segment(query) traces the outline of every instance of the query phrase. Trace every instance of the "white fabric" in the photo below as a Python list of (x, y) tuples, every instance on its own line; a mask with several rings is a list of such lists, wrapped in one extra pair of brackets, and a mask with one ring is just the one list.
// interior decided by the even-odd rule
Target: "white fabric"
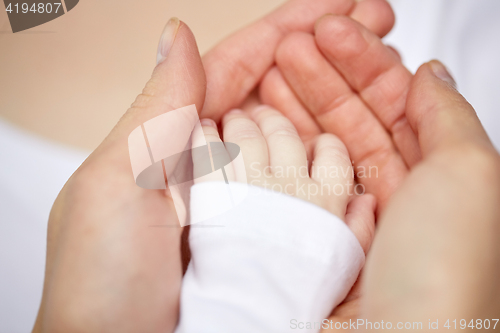
[(41, 299), (45, 266), (46, 244), (46, 232), (49, 213), (54, 201), (65, 182), (88, 155), (38, 138), (17, 129), (0, 119), (0, 332), (5, 333), (31, 332)]
[(500, 37), (500, 22), (498, 18), (500, 13), (500, 0), (390, 0), (396, 14), (396, 25), (394, 29), (385, 39), (386, 43), (394, 46), (400, 51), (404, 63), (411, 70), (415, 72), (421, 64), (432, 59), (438, 59), (447, 65), (457, 82), (460, 91), (476, 109), (479, 117), (495, 145), (500, 150), (500, 93)]
[[(224, 214), (191, 226), (189, 237), (192, 259), (182, 283), (180, 323), (176, 333), (273, 332), (293, 331), (293, 321), (321, 323), (328, 316), (332, 309), (344, 299), (354, 283), (364, 263), (364, 253), (357, 239), (342, 220), (323, 209), (302, 200), (261, 188), (239, 183), (231, 183), (231, 193), (247, 195), (245, 200)], [(219, 181), (194, 185), (191, 191), (191, 211), (195, 214), (209, 205), (219, 205), (213, 197), (227, 195), (227, 184)], [(304, 332), (317, 332), (313, 329)]]

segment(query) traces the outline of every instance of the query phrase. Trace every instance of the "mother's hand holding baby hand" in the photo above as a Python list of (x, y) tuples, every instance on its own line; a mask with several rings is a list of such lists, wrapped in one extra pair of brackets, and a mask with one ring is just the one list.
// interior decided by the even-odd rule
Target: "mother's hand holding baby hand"
[(177, 322), (179, 293), (182, 274), (180, 243), (181, 228), (156, 229), (149, 226), (177, 220), (172, 200), (164, 191), (140, 189), (134, 182), (128, 154), (127, 138), (131, 131), (146, 121), (168, 111), (194, 103), (205, 117), (219, 118), (232, 107), (237, 107), (257, 85), (273, 62), (276, 48), (286, 34), (295, 31), (312, 32), (316, 18), (328, 13), (348, 14), (360, 20), (381, 35), (390, 30), (394, 21), (392, 10), (384, 0), (366, 0), (358, 3), (353, 0), (293, 0), (263, 19), (234, 35), (210, 52), (202, 61), (192, 34), (185, 24), (173, 19), (167, 26), (160, 47), (159, 63), (144, 90), (110, 134), (73, 175), (59, 195), (53, 207), (49, 220), (46, 272), (43, 296), (34, 332), (95, 332), (99, 331), (142, 332), (173, 331)]

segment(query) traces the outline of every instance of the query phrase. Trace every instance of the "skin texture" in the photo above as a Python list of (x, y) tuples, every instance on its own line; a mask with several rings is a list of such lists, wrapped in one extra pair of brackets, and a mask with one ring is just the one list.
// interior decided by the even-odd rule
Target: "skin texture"
[[(379, 203), (380, 211), (384, 209), (392, 193), (396, 190), (408, 173), (408, 166), (412, 166), (420, 160), (420, 151), (416, 137), (409, 125), (404, 114), (406, 97), (412, 75), (402, 64), (398, 56), (381, 42), (380, 38), (353, 20), (344, 16), (327, 15), (316, 23), (314, 35), (303, 33), (289, 34), (279, 47), (276, 54), (277, 68), (272, 70), (264, 80), (260, 90), (263, 101), (283, 111), (287, 105), (296, 112), (292, 119), (295, 123), (300, 123), (300, 134), (306, 141), (323, 131), (335, 134), (346, 144), (356, 168), (364, 168), (377, 167), (378, 177), (365, 177), (357, 180), (365, 186), (368, 192), (375, 194)], [(278, 97), (271, 92), (276, 88), (284, 97)], [(292, 91), (286, 92), (285, 81)], [(315, 123), (309, 121), (312, 114)]]
[[(380, 9), (380, 20), (371, 18), (367, 22), (382, 35), (392, 27), (393, 17), (390, 7), (378, 0), (368, 0), (357, 5), (352, 1), (294, 0), (265, 18), (223, 42), (202, 61), (193, 36), (185, 24), (181, 23), (167, 58), (157, 66), (143, 91), (108, 136), (67, 182), (54, 204), (49, 220), (46, 272), (43, 297), (33, 332), (101, 332), (113, 330), (124, 332), (173, 332), (178, 316), (178, 300), (182, 275), (181, 252), (181, 228), (151, 228), (151, 225), (159, 225), (176, 220), (172, 200), (165, 191), (143, 190), (135, 185), (129, 161), (127, 139), (130, 132), (145, 121), (165, 112), (193, 104), (206, 115), (216, 111), (220, 116), (229, 108), (242, 102), (247, 96), (233, 92), (236, 87), (250, 93), (271, 65), (276, 48), (287, 32), (303, 29), (312, 31), (316, 18), (329, 12), (358, 15), (362, 20), (364, 11), (356, 11), (357, 6), (372, 6), (371, 1)], [(259, 42), (266, 46), (255, 53), (248, 52)], [(262, 36), (271, 38), (263, 41)], [(295, 20), (300, 13), (301, 20)]]
[[(360, 295), (356, 286), (344, 304), (334, 312), (333, 320), (341, 320), (345, 316), (359, 316), (374, 321), (421, 321), (425, 323), (429, 319), (494, 317), (500, 309), (497, 282), (500, 276), (500, 255), (496, 241), (499, 235), (500, 159), (487, 137), (472, 108), (448, 82), (434, 74), (444, 72), (440, 64), (435, 62), (422, 66), (415, 76), (407, 78), (394, 53), (389, 59), (377, 38), (349, 19), (327, 16), (316, 24), (315, 46), (308, 35), (295, 34), (283, 39), (283, 51), (275, 51), (279, 68), (295, 94), (299, 97), (300, 80), (292, 81), (283, 65), (286, 58), (286, 45), (297, 40), (310, 46), (303, 51), (313, 52), (316, 45), (321, 48), (321, 28), (348, 30), (351, 41), (363, 41), (355, 36), (371, 39), (364, 51), (377, 54), (366, 69), (366, 62), (354, 62), (358, 57), (331, 58), (326, 47), (322, 50), (327, 62), (315, 62), (314, 66), (323, 64), (345, 77), (343, 90), (339, 80), (332, 80), (331, 90), (346, 92), (348, 86), (367, 107), (357, 109), (390, 133), (370, 138), (387, 149), (369, 151), (379, 166), (397, 171), (384, 171), (384, 178), (370, 186), (384, 204), (374, 245), (368, 259)], [(217, 99), (204, 103), (207, 81), (193, 36), (185, 25), (181, 24), (168, 58), (158, 66), (143, 92), (108, 137), (71, 178), (56, 201), (50, 217), (47, 268), (43, 300), (35, 331), (65, 332), (134, 331), (148, 332), (172, 331), (176, 324), (179, 286), (182, 275), (180, 257), (180, 229), (157, 230), (148, 226), (174, 219), (171, 199), (166, 192), (142, 190), (134, 184), (128, 160), (126, 139), (130, 131), (145, 121), (163, 112), (194, 103), (208, 115), (214, 109), (224, 110), (247, 99), (237, 94), (227, 99)], [(248, 71), (237, 66), (235, 84), (249, 93), (272, 64), (264, 61)], [(209, 95), (230, 94), (233, 88), (214, 79), (209, 79)], [(399, 136), (389, 120), (403, 121)], [(360, 50), (354, 45), (342, 49), (355, 52)], [(316, 89), (310, 88), (309, 94), (319, 92), (323, 81)], [(232, 43), (227, 43), (228, 54), (233, 55)], [(322, 128), (326, 126), (316, 115), (315, 120)], [(407, 91), (398, 83), (407, 81)], [(396, 103), (401, 97), (406, 101), (403, 105)], [(304, 68), (292, 67), (300, 74)], [(413, 133), (407, 132), (405, 121)]]
[[(500, 277), (500, 253), (496, 240), (500, 232), (500, 211), (498, 204), (500, 197), (500, 156), (491, 143), (479, 121), (473, 108), (456, 90), (451, 77), (436, 77), (435, 70), (447, 76), (445, 67), (436, 60), (422, 66), (412, 80), (406, 105), (408, 121), (418, 137), (423, 156), (422, 162), (411, 168), (409, 175), (390, 200), (386, 209), (379, 220), (375, 240), (368, 257), (361, 283), (355, 286), (349, 298), (334, 311), (330, 320), (343, 323), (360, 318), (373, 322), (392, 322), (394, 328), (397, 322), (422, 322), (425, 329), (429, 319), (440, 321), (440, 331), (449, 331), (443, 326), (449, 318), (465, 318), (468, 324), (471, 319), (484, 318), (494, 318), (500, 310), (500, 292), (497, 281)], [(323, 330), (329, 332), (340, 330)]]
[[(429, 318), (439, 318), (443, 323), (450, 318), (484, 318), (498, 313), (500, 296), (497, 284), (500, 272), (499, 251), (493, 240), (499, 233), (500, 166), (498, 154), (490, 142), (473, 109), (456, 90), (444, 66), (436, 61), (423, 65), (413, 78), (403, 66), (394, 51), (383, 46), (379, 38), (349, 18), (328, 15), (317, 22), (314, 36), (302, 33), (290, 34), (277, 50), (277, 65), (264, 80), (260, 90), (263, 101), (275, 106), (290, 105), (294, 108), (293, 121), (301, 124), (300, 135), (307, 140), (323, 130), (331, 131), (344, 141), (355, 163), (378, 165), (381, 177), (376, 179), (358, 179), (379, 199), (381, 215), (374, 246), (368, 257), (365, 273), (345, 301), (333, 313), (330, 319), (334, 322), (360, 318), (376, 321), (422, 321), (426, 325)], [(279, 87), (280, 94), (268, 96), (273, 87)], [(306, 121), (310, 112), (316, 124)], [(301, 66), (307, 58), (309, 66)]]
[(207, 76), (207, 98), (201, 116), (212, 119), (219, 123), (222, 115), (233, 108), (240, 107), (274, 63), (276, 50), (278, 46), (288, 34), (298, 31), (312, 33), (317, 19), (328, 13), (335, 13), (341, 15), (349, 15), (358, 20), (380, 36), (387, 34), (391, 29), (394, 23), (394, 16), (392, 10), (387, 2), (383, 0), (366, 0), (357, 3), (353, 0), (314, 0), (293, 0), (286, 3), (279, 9), (244, 29), (231, 36), (206, 54), (203, 58), (203, 62)]
[[(207, 81), (193, 36), (185, 25), (181, 24), (168, 58), (157, 67), (143, 92), (108, 137), (71, 178), (56, 201), (50, 217), (47, 268), (43, 300), (35, 331), (66, 332), (139, 331), (143, 332), (172, 331), (176, 323), (179, 286), (182, 275), (180, 259), (180, 229), (157, 230), (148, 226), (174, 218), (171, 200), (166, 192), (142, 190), (133, 184), (125, 139), (132, 130), (146, 120), (169, 110), (195, 103), (206, 115), (218, 108), (221, 113), (246, 99), (245, 93), (232, 95), (232, 84), (250, 93), (272, 63), (263, 61), (248, 69), (241, 60), (233, 69), (233, 81), (226, 84), (213, 77), (208, 69), (208, 93), (206, 102)], [(500, 255), (496, 241), (499, 235), (500, 165), (499, 156), (490, 143), (471, 106), (445, 81), (435, 76), (439, 63), (434, 62), (423, 66), (415, 76), (408, 78), (407, 95), (404, 114), (416, 140), (422, 157), (421, 162), (413, 162), (398, 151), (406, 141), (394, 134), (370, 138), (388, 145), (380, 166), (393, 168), (396, 179), (390, 180), (392, 172), (386, 171), (384, 179), (370, 186), (384, 204), (376, 239), (369, 257), (362, 285), (363, 298), (354, 290), (341, 308), (344, 314), (374, 320), (403, 320), (427, 322), (428, 318), (492, 317), (500, 311), (499, 300)], [(363, 114), (380, 119), (379, 128), (387, 126), (382, 115), (401, 112), (398, 107), (384, 111), (368, 98), (376, 93), (365, 94), (364, 83), (372, 81), (358, 76), (368, 72), (357, 69), (363, 64), (342, 67), (341, 63), (357, 58), (342, 58), (338, 64), (329, 58), (325, 48), (326, 64), (339, 73), (345, 68), (357, 73), (346, 83), (368, 106)], [(386, 82), (380, 86), (393, 86), (394, 77), (379, 76), (389, 68), (398, 68), (397, 57), (387, 58), (380, 48), (372, 68), (373, 82)], [(346, 24), (349, 31), (367, 36), (361, 27), (349, 19), (332, 17), (334, 26)], [(238, 40), (233, 38), (225, 45), (232, 60)], [(330, 15), (316, 24), (316, 45), (320, 45), (319, 38), (322, 21), (332, 20)], [(378, 97), (390, 96), (397, 100), (399, 85)], [(281, 66), (280, 69), (295, 93), (300, 82), (293, 83)], [(287, 39), (272, 37), (270, 48)], [(368, 47), (378, 46), (376, 36), (367, 34), (373, 38)], [(375, 148), (373, 154), (375, 161), (380, 151)], [(275, 53), (280, 67), (280, 49)], [(405, 76), (401, 68), (395, 77)], [(388, 185), (387, 194), (381, 189)], [(336, 311), (334, 319), (341, 319)]]
[(424, 160), (412, 169), (409, 176), (394, 195), (380, 221), (380, 227), (366, 268), (365, 291), (362, 314), (368, 318), (389, 320), (394, 319), (428, 322), (429, 317), (439, 319), (442, 323), (451, 318), (492, 318), (500, 312), (500, 292), (498, 284), (500, 276), (500, 252), (497, 241), (500, 230), (500, 208), (500, 157), (487, 136), (471, 105), (459, 94), (451, 84), (436, 77), (434, 71), (444, 74), (446, 69), (438, 62), (434, 61), (419, 68), (411, 84), (406, 108), (408, 121), (418, 137)]
[[(178, 221), (172, 200), (165, 191), (146, 190), (138, 187), (134, 181), (129, 160), (127, 139), (130, 132), (145, 121), (163, 113), (193, 103), (200, 109), (204, 100), (206, 83), (200, 56), (193, 35), (186, 25), (180, 23), (176, 39), (166, 60), (156, 67), (151, 79), (141, 94), (107, 138), (73, 175), (63, 189), (53, 207), (49, 221), (47, 264), (43, 299), (34, 332), (101, 332), (105, 331), (144, 332), (174, 331), (178, 315), (178, 302), (182, 273), (180, 250), (181, 227), (163, 228), (152, 227)], [(174, 79), (178, 77), (183, 77), (182, 82)]]
[[(342, 142), (332, 134), (323, 134), (316, 137), (313, 148), (313, 167), (308, 166), (305, 147), (291, 121), (278, 111), (266, 106), (261, 106), (248, 113), (236, 109), (226, 114), (223, 119), (223, 132), (224, 142), (235, 143), (240, 147), (244, 161), (244, 166), (247, 171), (247, 183), (269, 189), (282, 189), (284, 193), (307, 201), (325, 209), (345, 221), (357, 238), (366, 254), (371, 244), (375, 228), (374, 210), (376, 205), (374, 195), (353, 196), (353, 177), (351, 172), (344, 172), (352, 167), (347, 150)], [(202, 127), (208, 142), (221, 142), (215, 122), (203, 121), (213, 125)], [(227, 172), (229, 181), (236, 181), (237, 170)], [(342, 186), (343, 191), (338, 195), (332, 190), (337, 186)], [(206, 178), (195, 181), (198, 183), (214, 179)], [(342, 170), (335, 177), (331, 170)], [(309, 185), (316, 186), (308, 193)], [(315, 191), (323, 185), (324, 191)], [(193, 165), (196, 169), (196, 160)]]

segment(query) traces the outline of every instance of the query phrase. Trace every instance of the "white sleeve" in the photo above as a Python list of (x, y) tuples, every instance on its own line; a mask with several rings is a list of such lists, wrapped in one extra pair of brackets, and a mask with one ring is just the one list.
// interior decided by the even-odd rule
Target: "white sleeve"
[[(180, 320), (176, 333), (275, 332), (296, 331), (300, 322), (316, 323), (316, 328), (299, 330), (303, 332), (318, 332), (322, 320), (328, 317), (331, 310), (343, 300), (356, 280), (365, 260), (363, 250), (355, 237), (342, 220), (317, 206), (296, 198), (245, 184), (230, 183), (231, 192), (247, 192), (245, 200), (224, 214), (191, 226), (189, 239), (192, 259), (182, 283)], [(220, 182), (195, 184), (191, 191), (191, 212), (196, 215), (195, 211), (217, 203), (214, 199), (227, 193), (227, 184)]]

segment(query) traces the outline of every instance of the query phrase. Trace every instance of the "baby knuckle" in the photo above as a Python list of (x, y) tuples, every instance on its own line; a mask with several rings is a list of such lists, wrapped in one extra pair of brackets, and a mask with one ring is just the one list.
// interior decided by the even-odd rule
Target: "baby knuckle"
[(294, 137), (292, 138), (298, 137), (298, 134), (296, 130), (291, 126), (286, 125), (282, 125), (273, 129), (267, 136), (267, 138), (276, 137)]
[(249, 128), (245, 129), (238, 128), (229, 135), (230, 136), (232, 141), (240, 142), (242, 141), (253, 140), (258, 138), (262, 136), (261, 135), (257, 130)]

